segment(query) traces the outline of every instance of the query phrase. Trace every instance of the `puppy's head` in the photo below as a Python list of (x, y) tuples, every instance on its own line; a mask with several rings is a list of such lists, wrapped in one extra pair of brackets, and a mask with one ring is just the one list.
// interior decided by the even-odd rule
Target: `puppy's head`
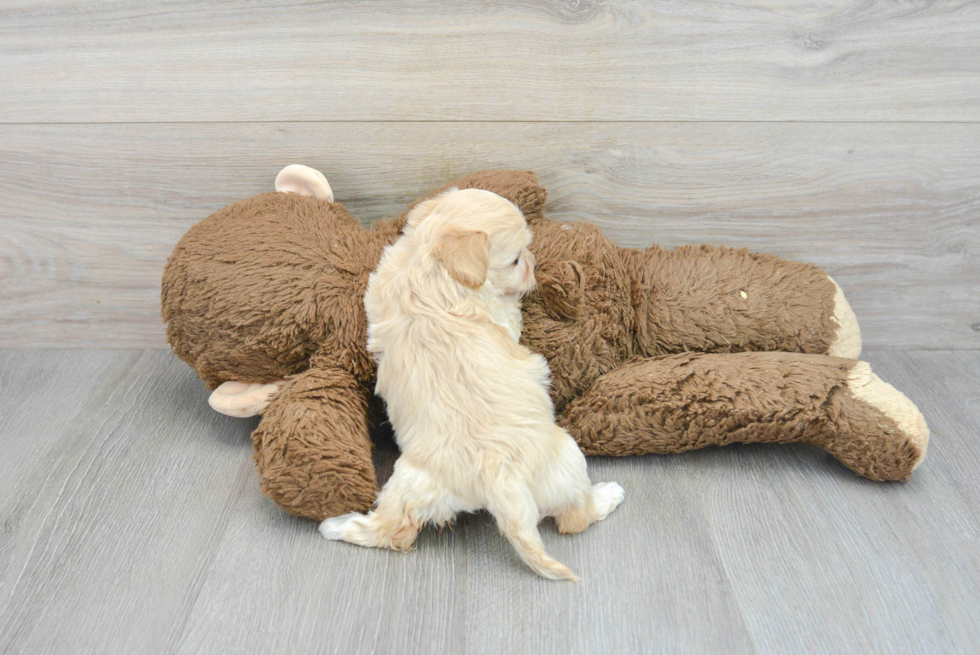
[(452, 190), (418, 205), (407, 217), (406, 232), (428, 246), (431, 255), (458, 284), (473, 290), (481, 289), (488, 281), (496, 291), (509, 295), (522, 295), (531, 291), (535, 285), (534, 273), (535, 259), (528, 249), (532, 235), (520, 210), (511, 202), (492, 192), (476, 189)]

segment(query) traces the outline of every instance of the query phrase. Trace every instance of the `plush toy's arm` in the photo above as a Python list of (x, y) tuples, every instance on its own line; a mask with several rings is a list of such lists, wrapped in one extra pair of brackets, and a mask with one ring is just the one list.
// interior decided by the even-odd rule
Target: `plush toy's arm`
[(874, 480), (905, 480), (924, 457), (930, 433), (919, 410), (900, 392), (876, 377), (865, 362), (815, 355), (783, 353), (687, 354), (635, 360), (599, 378), (589, 390), (567, 405), (557, 421), (571, 433), (586, 454), (619, 456), (655, 453), (677, 453), (706, 446), (756, 442), (806, 442), (822, 446), (855, 473)]
[(648, 356), (690, 351), (709, 352), (773, 351), (798, 352), (857, 358), (861, 349), (860, 331), (854, 314), (837, 284), (819, 267), (748, 251), (704, 246), (686, 246), (670, 250), (655, 248), (623, 251), (634, 285), (634, 299), (637, 309), (638, 343), (641, 353)]
[(504, 170), (484, 170), (461, 177), (414, 202), (409, 209), (390, 224), (395, 231), (401, 231), (409, 213), (417, 206), (429, 199), (452, 188), (461, 189), (480, 189), (493, 192), (509, 200), (519, 207), (528, 222), (532, 223), (543, 218), (543, 210), (547, 195), (546, 191), (538, 182), (534, 173), (530, 171)]
[(252, 435), (256, 463), (261, 479), (261, 490), (281, 508), (292, 514), (321, 521), (326, 518), (354, 511), (364, 512), (373, 504), (378, 493), (372, 457), (364, 389), (349, 372), (334, 368), (313, 368), (288, 379), (263, 411), (263, 419)]
[(533, 223), (543, 218), (543, 211), (547, 196), (546, 190), (539, 184), (533, 171), (503, 170), (486, 170), (468, 175), (455, 181), (446, 187), (455, 187), (461, 189), (473, 188), (486, 190), (497, 194), (509, 200), (519, 207), (529, 223)]

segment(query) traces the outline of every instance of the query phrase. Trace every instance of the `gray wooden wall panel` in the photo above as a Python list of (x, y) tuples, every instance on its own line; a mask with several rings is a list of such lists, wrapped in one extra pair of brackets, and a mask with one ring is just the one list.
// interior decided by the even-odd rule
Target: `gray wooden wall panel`
[(275, 173), (286, 163), (303, 162), (321, 169), (332, 183), (336, 196), (366, 222), (401, 212), (415, 197), (459, 175), (489, 166), (535, 169), (549, 192), (549, 214), (557, 220), (593, 220), (619, 245), (710, 243), (746, 247), (823, 265), (844, 287), (860, 320), (868, 347), (980, 348), (980, 130), (979, 124), (615, 123), (394, 123), (292, 123), (67, 125), (0, 125), (0, 346), (165, 347), (158, 311), (159, 280), (166, 257), (185, 229), (228, 202), (271, 189)]
[(382, 0), (285, 5), (271, 1), (167, 2), (75, 0), (42, 2), (19, 0), (0, 8), (0, 122), (225, 121), (260, 120), (814, 120), (971, 121), (980, 119), (980, 4), (971, 1), (794, 3), (739, 0), (725, 2), (556, 0), (552, 1), (393, 3)]

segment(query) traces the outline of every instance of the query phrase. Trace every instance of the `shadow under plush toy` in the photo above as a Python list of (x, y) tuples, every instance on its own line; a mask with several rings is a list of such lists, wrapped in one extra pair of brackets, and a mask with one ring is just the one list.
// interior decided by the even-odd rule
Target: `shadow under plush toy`
[[(803, 441), (823, 447), (854, 472), (873, 480), (905, 480), (925, 456), (929, 431), (916, 406), (859, 360), (860, 336), (857, 322), (839, 287), (821, 268), (742, 250), (701, 246), (638, 250), (617, 247), (591, 224), (550, 222), (542, 213), (546, 194), (531, 172), (487, 171), (463, 177), (448, 186), (491, 190), (520, 206), (535, 234), (538, 290), (524, 301), (524, 345), (548, 358), (552, 373), (551, 391), (559, 424), (570, 432), (587, 455), (665, 454), (730, 443)], [(366, 410), (376, 368), (366, 349), (365, 287), (385, 247), (395, 241), (408, 213), (364, 229), (334, 198), (323, 174), (296, 164), (285, 168), (276, 179), (276, 190), (229, 205), (191, 228), (176, 246), (163, 276), (162, 310), (172, 348), (214, 391), (209, 402), (217, 411), (234, 416), (264, 416), (252, 436), (263, 492), (289, 513), (318, 520), (371, 507), (377, 491)]]

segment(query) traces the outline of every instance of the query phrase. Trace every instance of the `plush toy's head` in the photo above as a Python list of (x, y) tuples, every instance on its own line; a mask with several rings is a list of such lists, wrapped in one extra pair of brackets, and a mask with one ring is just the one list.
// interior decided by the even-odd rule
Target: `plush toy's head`
[[(277, 191), (254, 196), (223, 208), (190, 229), (178, 243), (167, 264), (163, 279), (162, 314), (167, 324), (168, 339), (176, 354), (193, 367), (211, 390), (229, 379), (245, 384), (274, 382), (308, 369), (313, 356), (349, 371), (365, 386), (374, 376), (374, 364), (364, 346), (367, 324), (362, 302), (369, 275), (375, 268), (384, 248), (396, 239), (411, 209), (394, 220), (379, 221), (366, 231), (333, 196), (325, 178), (310, 168), (289, 166), (276, 178)], [(487, 171), (463, 177), (428, 197), (452, 187), (490, 190), (518, 205), (530, 222), (541, 218), (546, 195), (531, 172)]]
[(178, 242), (165, 271), (162, 302), (164, 319), (168, 322), (168, 338), (176, 354), (193, 367), (211, 389), (228, 379), (257, 384), (278, 380), (307, 369), (310, 357), (330, 345), (336, 358), (348, 357), (352, 369), (369, 376), (371, 365), (361, 345), (366, 328), (361, 301), (366, 280), (386, 243), (384, 238), (367, 233), (341, 204), (296, 194), (276, 192), (255, 196), (228, 206), (196, 225)]

